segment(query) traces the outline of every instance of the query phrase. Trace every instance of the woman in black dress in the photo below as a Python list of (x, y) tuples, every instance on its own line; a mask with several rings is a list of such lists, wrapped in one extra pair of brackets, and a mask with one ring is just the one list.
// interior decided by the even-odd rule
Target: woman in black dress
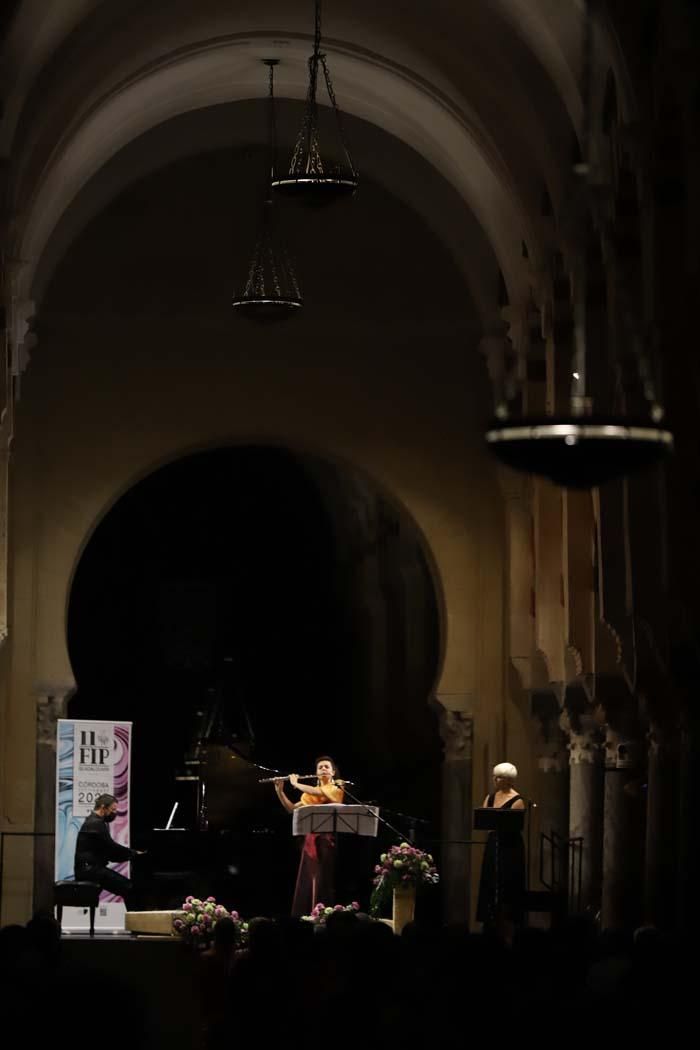
[[(525, 851), (521, 832), (501, 832), (498, 837), (496, 831), (490, 831), (487, 841), (482, 866), (477, 911), (477, 919), (484, 924), (484, 929), (493, 929), (508, 937), (512, 936), (513, 928), (522, 921), (525, 889)], [(518, 769), (510, 763), (500, 763), (493, 768), (494, 792), (486, 797), (483, 807), (502, 809), (525, 809), (525, 803), (514, 787)]]

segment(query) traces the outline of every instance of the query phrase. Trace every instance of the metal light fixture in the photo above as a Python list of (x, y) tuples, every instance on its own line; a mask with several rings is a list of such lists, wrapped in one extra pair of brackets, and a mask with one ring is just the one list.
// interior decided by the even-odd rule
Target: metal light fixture
[[(588, 311), (587, 282), (590, 276), (586, 248), (582, 244), (580, 267), (574, 278), (573, 313), (574, 327), (568, 393), (558, 399), (565, 412), (549, 414), (530, 414), (521, 410), (527, 381), (527, 362), (521, 362), (497, 392), (495, 417), (485, 436), (488, 447), (500, 461), (515, 470), (545, 476), (563, 487), (590, 488), (648, 466), (673, 451), (673, 434), (662, 426), (664, 410), (659, 399), (645, 335), (639, 331), (633, 309), (627, 307), (626, 356), (606, 363), (603, 379), (596, 384), (589, 375), (594, 366)], [(583, 194), (587, 193), (589, 169), (593, 0), (588, 0), (585, 12), (582, 89), (584, 108), (582, 139), (582, 159), (573, 169), (581, 181)]]
[(269, 67), (269, 92), (268, 97), (270, 162), (260, 230), (255, 246), (243, 292), (233, 298), (232, 304), (238, 315), (260, 321), (282, 320), (298, 312), (303, 303), (298, 279), (280, 233), (277, 211), (271, 192), (271, 181), (274, 174), (276, 143), (274, 96), (274, 68), (278, 63), (278, 59), (266, 59), (263, 63)]
[[(271, 184), (276, 192), (315, 206), (323, 205), (354, 194), (358, 185), (358, 175), (353, 163), (345, 138), (341, 116), (336, 100), (325, 54), (321, 52), (321, 0), (315, 0), (315, 28), (313, 52), (309, 59), (309, 79), (304, 116), (287, 173), (273, 176)], [(319, 67), (322, 68), (338, 139), (343, 157), (342, 161), (333, 162), (322, 154), (319, 129), (319, 108), (317, 98)]]
[(634, 422), (626, 418), (558, 416), (515, 420), (497, 421), (487, 431), (486, 440), (492, 452), (502, 463), (516, 470), (546, 477), (562, 487), (585, 489), (597, 486), (648, 466), (673, 450), (673, 437), (671, 432), (645, 420)]

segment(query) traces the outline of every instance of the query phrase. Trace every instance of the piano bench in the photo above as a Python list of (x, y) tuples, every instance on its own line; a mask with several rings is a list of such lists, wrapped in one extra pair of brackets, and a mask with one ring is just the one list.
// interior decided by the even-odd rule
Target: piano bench
[(73, 880), (62, 880), (54, 884), (54, 904), (59, 925), (62, 925), (63, 907), (77, 907), (89, 910), (90, 920), (90, 936), (94, 937), (94, 930), (95, 912), (98, 905), (101, 889), (99, 884), (91, 881)]

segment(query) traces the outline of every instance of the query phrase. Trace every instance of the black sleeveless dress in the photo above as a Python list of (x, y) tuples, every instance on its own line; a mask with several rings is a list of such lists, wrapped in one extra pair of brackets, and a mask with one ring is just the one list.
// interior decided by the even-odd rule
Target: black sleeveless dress
[[(496, 832), (491, 831), (488, 836), (482, 863), (477, 910), (477, 920), (488, 926), (495, 925), (500, 918), (517, 924), (521, 923), (523, 916), (525, 885), (525, 850), (521, 833), (501, 834), (497, 851)], [(502, 808), (509, 809), (522, 797), (518, 794), (507, 801)], [(487, 801), (488, 808), (494, 807), (494, 795), (489, 795)]]

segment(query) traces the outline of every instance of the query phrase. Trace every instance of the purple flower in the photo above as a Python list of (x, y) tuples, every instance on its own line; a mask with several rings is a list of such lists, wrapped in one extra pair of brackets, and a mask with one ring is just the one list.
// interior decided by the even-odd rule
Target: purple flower
[(200, 934), (201, 931), (199, 926), (195, 924), (191, 927), (191, 931), (192, 935), (196, 936)]

